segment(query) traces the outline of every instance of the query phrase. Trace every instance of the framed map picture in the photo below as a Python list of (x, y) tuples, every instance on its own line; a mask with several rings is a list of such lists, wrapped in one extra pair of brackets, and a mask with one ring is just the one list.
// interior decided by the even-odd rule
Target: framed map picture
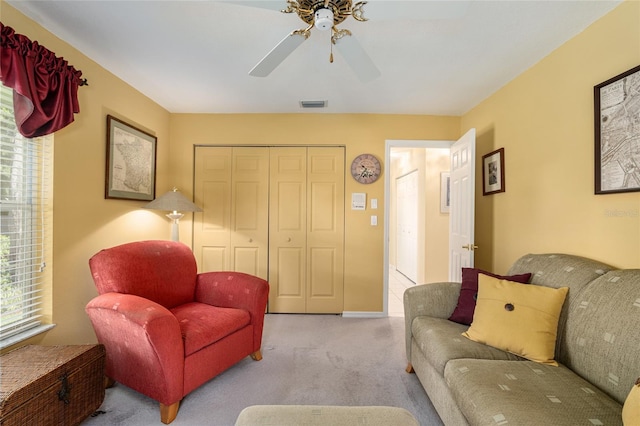
[(107, 145), (106, 170), (105, 199), (126, 199), (148, 201), (152, 201), (155, 197), (156, 159), (157, 143), (156, 137), (107, 114)]
[(595, 125), (595, 194), (602, 194), (640, 191), (640, 66), (637, 66), (594, 87)]

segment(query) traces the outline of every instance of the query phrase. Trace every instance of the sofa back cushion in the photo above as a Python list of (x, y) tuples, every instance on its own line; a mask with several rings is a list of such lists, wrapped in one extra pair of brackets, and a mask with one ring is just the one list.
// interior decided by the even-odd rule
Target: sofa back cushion
[(565, 342), (566, 347), (561, 362), (608, 394), (622, 405), (631, 388), (640, 374), (640, 270), (613, 270), (590, 283), (571, 303), (566, 325)]
[(137, 295), (153, 301), (169, 309), (185, 303), (194, 301), (197, 272), (197, 267), (195, 259), (189, 247), (179, 242), (165, 241), (144, 241), (129, 243), (102, 250), (93, 256), (89, 261), (91, 272), (99, 294), (111, 292)]
[(565, 358), (563, 354), (566, 350), (565, 333), (566, 323), (569, 307), (576, 298), (590, 282), (610, 271), (614, 268), (601, 262), (578, 256), (566, 254), (527, 254), (518, 259), (507, 272), (511, 275), (532, 272), (530, 283), (554, 288), (569, 287), (568, 291), (558, 324), (555, 359), (563, 364)]

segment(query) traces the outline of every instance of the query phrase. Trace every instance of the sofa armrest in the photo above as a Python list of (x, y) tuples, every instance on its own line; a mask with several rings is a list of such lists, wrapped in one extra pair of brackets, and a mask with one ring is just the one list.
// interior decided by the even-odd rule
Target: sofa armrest
[(243, 309), (249, 312), (254, 330), (254, 351), (258, 351), (261, 345), (264, 317), (269, 291), (269, 285), (267, 281), (256, 276), (239, 272), (222, 271), (224, 272), (208, 272), (199, 274), (197, 278), (195, 300), (202, 303), (220, 307)]
[(134, 295), (118, 293), (105, 293), (94, 298), (87, 305), (85, 310), (91, 321), (99, 342), (106, 347), (106, 376), (136, 390), (164, 404), (168, 405), (181, 400), (183, 396), (184, 348), (180, 327), (174, 315), (164, 307), (150, 300)]
[(461, 283), (451, 282), (439, 282), (410, 287), (405, 290), (403, 298), (404, 306), (406, 354), (409, 362), (411, 353), (412, 323), (415, 318), (419, 316), (428, 316), (446, 319), (450, 317), (456, 307), (461, 287)]

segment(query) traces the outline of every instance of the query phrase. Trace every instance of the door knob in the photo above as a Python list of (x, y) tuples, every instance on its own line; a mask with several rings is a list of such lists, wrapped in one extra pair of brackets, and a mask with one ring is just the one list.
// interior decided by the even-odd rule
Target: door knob
[(287, 242), (291, 242), (291, 238), (289, 238), (291, 237), (287, 238)]
[(478, 246), (470, 244), (465, 244), (467, 245), (463, 245), (462, 248), (465, 249), (472, 251), (478, 249)]

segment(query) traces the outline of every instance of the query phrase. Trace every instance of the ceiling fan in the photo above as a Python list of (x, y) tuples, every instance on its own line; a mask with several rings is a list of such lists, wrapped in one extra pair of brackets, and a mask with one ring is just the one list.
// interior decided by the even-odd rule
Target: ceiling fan
[[(311, 35), (311, 31), (314, 27), (321, 31), (331, 31), (331, 48), (335, 45), (351, 68), (362, 82), (368, 82), (380, 76), (380, 72), (369, 56), (349, 30), (336, 27), (350, 16), (359, 21), (367, 21), (363, 8), (368, 1), (359, 1), (353, 5), (352, 0), (287, 0), (287, 7), (280, 12), (285, 13), (296, 13), (301, 20), (306, 23), (307, 27), (295, 30), (290, 33), (280, 42), (248, 73), (252, 76), (266, 77)], [(333, 48), (328, 60), (333, 63)]]

